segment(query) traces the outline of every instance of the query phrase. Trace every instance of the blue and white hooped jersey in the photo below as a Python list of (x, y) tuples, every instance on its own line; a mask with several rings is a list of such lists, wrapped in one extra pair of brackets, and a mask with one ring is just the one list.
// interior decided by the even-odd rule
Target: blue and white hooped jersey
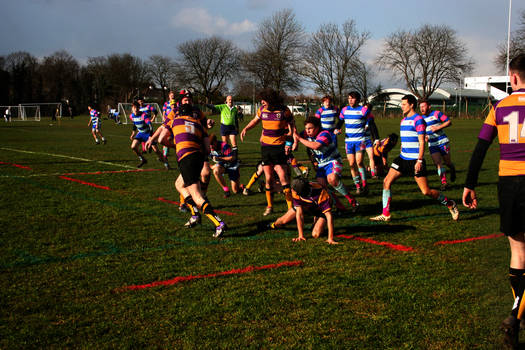
[(90, 111), (90, 115), (92, 127), (93, 129), (97, 129), (98, 128), (100, 123), (99, 112), (94, 109), (91, 109)]
[(148, 105), (143, 106), (139, 108), (139, 110), (141, 113), (145, 113), (147, 115), (148, 119), (151, 119), (153, 114), (156, 114), (157, 112), (155, 108), (148, 104)]
[(146, 113), (142, 113), (136, 116), (133, 112), (130, 116), (130, 118), (136, 128), (139, 132), (140, 133), (149, 133), (152, 131), (151, 122), (148, 117)]
[(402, 159), (409, 160), (413, 160), (418, 159), (419, 151), (419, 142), (418, 135), (426, 135), (426, 124), (424, 118), (416, 113), (411, 116), (408, 116), (402, 119), (400, 126), (401, 151), (400, 155)]
[(331, 132), (335, 129), (337, 118), (339, 114), (339, 110), (337, 107), (331, 106), (328, 109), (323, 106), (317, 110), (315, 114), (316, 117), (320, 119), (321, 123), (321, 126), (322, 130), (327, 130)]
[(449, 140), (443, 129), (439, 130), (436, 132), (431, 131), (430, 127), (435, 125), (439, 125), (448, 121), (449, 121), (449, 118), (441, 112), (437, 111), (431, 111), (428, 116), (424, 116), (425, 121), (427, 125), (426, 132), (428, 136), (428, 142), (429, 146), (437, 146), (448, 143)]
[(311, 149), (314, 157), (317, 162), (319, 167), (322, 167), (327, 165), (333, 161), (341, 161), (341, 156), (332, 138), (332, 134), (327, 130), (323, 130), (314, 138), (306, 136), (304, 130), (301, 134), (301, 137), (306, 139), (309, 141), (320, 143), (322, 146), (317, 149)]
[(345, 142), (361, 142), (365, 141), (365, 128), (371, 115), (369, 109), (365, 106), (361, 106), (353, 107), (347, 106), (342, 109), (338, 119), (344, 120), (345, 124)]

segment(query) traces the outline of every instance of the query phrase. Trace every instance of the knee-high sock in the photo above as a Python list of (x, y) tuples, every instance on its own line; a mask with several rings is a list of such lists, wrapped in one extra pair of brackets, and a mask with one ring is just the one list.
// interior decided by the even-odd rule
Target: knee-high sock
[(249, 190), (254, 183), (256, 182), (259, 177), (259, 175), (257, 175), (257, 171), (255, 171), (251, 177), (247, 185), (246, 186), (247, 189)]
[(340, 180), (337, 186), (333, 186), (334, 189), (346, 198), (349, 202), (349, 203), (353, 205), (353, 204), (355, 201), (355, 200), (349, 193), (341, 180)]
[(437, 169), (438, 177), (439, 175), (442, 184), (445, 183), (447, 183), (446, 178), (446, 169), (443, 167), (441, 167)]
[(192, 216), (199, 215), (198, 209), (196, 205), (191, 196), (189, 196), (184, 199), (186, 207), (188, 208)]
[(352, 178), (354, 179), (353, 180), (356, 186), (356, 188), (360, 188), (360, 176), (356, 176)]
[(289, 184), (283, 186), (283, 194), (285, 195), (285, 199), (287, 204), (288, 209), (290, 209), (292, 206), (292, 197), (290, 185)]
[(450, 207), (452, 205), (452, 201), (446, 197), (443, 193), (440, 192), (437, 199), (440, 203), (448, 207)]
[(206, 199), (201, 208), (203, 212), (214, 225), (216, 228), (222, 222), (221, 218), (217, 215), (215, 213), (213, 207), (212, 207), (210, 202)]
[(273, 194), (271, 190), (272, 189), (267, 187), (266, 186), (265, 191), (267, 202), (267, 207), (273, 207)]
[(382, 197), (383, 211), (383, 215), (388, 216), (390, 216), (390, 209), (391, 195), (391, 191), (386, 189), (383, 189)]
[(522, 303), (522, 300), (525, 288), (525, 269), (519, 269), (509, 268), (509, 279), (513, 293), (514, 301), (513, 307), (511, 313), (513, 315), (519, 319), (521, 319), (522, 315), (525, 310), (525, 303)]
[(359, 171), (363, 187), (366, 187), (366, 172), (365, 168), (360, 168), (358, 169)]

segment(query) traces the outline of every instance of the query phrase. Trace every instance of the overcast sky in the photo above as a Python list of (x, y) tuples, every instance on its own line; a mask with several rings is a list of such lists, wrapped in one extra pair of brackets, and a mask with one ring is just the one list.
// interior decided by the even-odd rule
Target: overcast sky
[[(191, 1), (169, 0), (0, 0), (3, 9), (0, 24), (0, 55), (6, 55), (15, 51), (26, 51), (40, 58), (63, 48), (84, 64), (88, 57), (103, 56), (114, 53), (129, 53), (146, 59), (153, 54), (175, 56), (177, 45), (188, 40), (218, 35), (233, 41), (241, 48), (250, 50), (252, 46), (251, 39), (259, 23), (280, 9), (289, 8), (293, 10), (298, 20), (309, 33), (316, 31), (321, 24), (330, 23), (340, 24), (349, 19), (354, 19), (359, 31), (370, 31), (371, 39), (366, 43), (362, 57), (371, 63), (381, 49), (384, 38), (395, 31), (416, 29), (424, 24), (445, 24), (456, 30), (459, 39), (465, 43), (475, 63), (474, 75), (500, 75), (493, 62), (499, 44), (506, 44), (509, 0), (442, 0), (438, 1), (416, 0), (393, 1), (389, 0), (369, 0), (365, 1), (343, 0), (322, 1), (306, 0), (195, 0)], [(520, 13), (525, 10), (525, 0), (513, 0), (511, 30), (515, 30), (518, 26)]]

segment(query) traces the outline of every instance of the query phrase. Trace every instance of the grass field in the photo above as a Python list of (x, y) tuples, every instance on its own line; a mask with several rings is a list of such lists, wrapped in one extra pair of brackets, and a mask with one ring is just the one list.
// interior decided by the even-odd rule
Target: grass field
[[(391, 223), (371, 223), (368, 218), (381, 212), (381, 180), (371, 180), (370, 196), (360, 198), (360, 212), (336, 219), (336, 239), (343, 244), (329, 246), (323, 238), (294, 244), (295, 226), (275, 231), (259, 229), (265, 204), (264, 194), (224, 198), (214, 178), (207, 196), (231, 229), (219, 240), (212, 238), (213, 226), (206, 220), (194, 230), (181, 227), (189, 216), (179, 212), (173, 182), (179, 171), (168, 171), (150, 154), (145, 171), (135, 172), (138, 160), (129, 148), (131, 127), (103, 121), (103, 132), (109, 143), (95, 146), (85, 116), (50, 125), (49, 121), (0, 123), (1, 258), (0, 293), (3, 310), (0, 317), (0, 348), (226, 348), (458, 349), (500, 349), (502, 342), (498, 326), (513, 304), (507, 279), (509, 255), (506, 237), (490, 236), (499, 232), (496, 194), (498, 145), (490, 147), (480, 177), (480, 209), (471, 213), (462, 207), (460, 220), (454, 223), (445, 207), (421, 195), (412, 178), (401, 178), (393, 187)], [(446, 131), (452, 142), (453, 159), (458, 169), (458, 181), (445, 193), (459, 203), (468, 164), (482, 120), (458, 120)], [(259, 157), (259, 127), (249, 132), (247, 142), (240, 144), (241, 180), (246, 184)], [(377, 120), (381, 135), (398, 132), (399, 120)], [(276, 195), (275, 219), (287, 209), (282, 195)], [(437, 188), (439, 183), (434, 166), (429, 164), (431, 186)], [(345, 163), (344, 182), (351, 184), (349, 169)], [(298, 160), (306, 160), (303, 147), (297, 153)], [(439, 242), (479, 238), (487, 238), (444, 244)], [(163, 286), (152, 283), (167, 281)]]

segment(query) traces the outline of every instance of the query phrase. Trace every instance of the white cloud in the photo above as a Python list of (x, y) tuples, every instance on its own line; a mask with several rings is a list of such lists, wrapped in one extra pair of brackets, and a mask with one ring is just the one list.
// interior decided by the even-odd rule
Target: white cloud
[(209, 35), (216, 35), (235, 36), (256, 30), (256, 24), (246, 19), (241, 22), (229, 22), (223, 17), (219, 15), (210, 14), (208, 10), (203, 8), (184, 8), (172, 18), (172, 24), (178, 28), (184, 28)]

